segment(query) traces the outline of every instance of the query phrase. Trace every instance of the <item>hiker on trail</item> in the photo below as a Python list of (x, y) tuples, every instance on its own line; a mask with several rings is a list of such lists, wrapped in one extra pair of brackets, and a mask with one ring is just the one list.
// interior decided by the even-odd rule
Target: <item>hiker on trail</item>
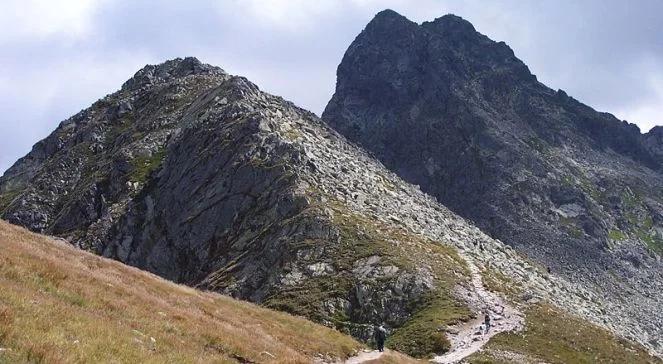
[(490, 317), (488, 312), (486, 312), (484, 318), (485, 333), (487, 334), (490, 328)]
[(381, 325), (378, 327), (376, 327), (374, 334), (376, 343), (379, 351), (383, 353), (384, 347), (384, 345), (386, 338), (387, 333), (385, 328)]

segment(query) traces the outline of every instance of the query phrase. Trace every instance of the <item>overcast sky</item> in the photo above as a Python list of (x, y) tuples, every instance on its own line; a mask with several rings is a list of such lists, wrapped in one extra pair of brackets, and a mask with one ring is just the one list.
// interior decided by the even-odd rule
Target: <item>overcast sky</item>
[(472, 22), (477, 30), (496, 40), (505, 40), (540, 80), (555, 89), (559, 88), (591, 106), (639, 125), (643, 132), (663, 122), (663, 1), (583, 0), (530, 1), (390, 0), (193, 0), (189, 1), (161, 0), (2, 0), (0, 16), (0, 173), (28, 151), (34, 143), (48, 135), (62, 120), (88, 106), (97, 99), (116, 90), (142, 66), (177, 57), (196, 56), (202, 61), (222, 67), (228, 72), (245, 76), (265, 90), (282, 96), (320, 115), (334, 89), (336, 68), (346, 48), (376, 12), (389, 7), (417, 22), (434, 19), (447, 13), (454, 13)]

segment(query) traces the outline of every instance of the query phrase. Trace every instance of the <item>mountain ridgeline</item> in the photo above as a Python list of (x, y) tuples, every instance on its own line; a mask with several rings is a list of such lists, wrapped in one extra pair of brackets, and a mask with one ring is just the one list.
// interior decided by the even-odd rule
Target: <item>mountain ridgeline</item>
[[(38, 232), (62, 237), (76, 246), (197, 288), (219, 292), (305, 317), (369, 341), (375, 324), (385, 324), (389, 332), (388, 346), (420, 358), (453, 350), (458, 327), (486, 311), (507, 322), (493, 302), (504, 302), (513, 314), (508, 325), (496, 324), (494, 346), (472, 360), (498, 359), (507, 351), (532, 360), (561, 361), (535, 341), (556, 339), (555, 350), (577, 357), (622, 357), (629, 362), (649, 362), (662, 352), (661, 283), (661, 131), (656, 129), (644, 136), (634, 127), (593, 111), (564, 94), (543, 87), (506, 45), (488, 40), (462, 19), (450, 15), (420, 26), (391, 11), (379, 13), (350, 47), (339, 67), (337, 91), (321, 119), (281, 98), (261, 91), (252, 82), (191, 58), (176, 59), (141, 69), (117, 91), (63, 122), (0, 178), (0, 217)], [(549, 332), (537, 330), (551, 321), (574, 323)], [(528, 341), (508, 332), (526, 329)]]

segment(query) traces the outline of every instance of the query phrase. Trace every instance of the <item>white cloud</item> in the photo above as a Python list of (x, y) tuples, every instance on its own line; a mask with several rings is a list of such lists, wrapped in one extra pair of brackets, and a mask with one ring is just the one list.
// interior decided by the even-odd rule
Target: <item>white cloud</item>
[(85, 35), (91, 29), (94, 10), (103, 4), (103, 0), (61, 0), (57, 1), (51, 0), (4, 0), (2, 6), (3, 10), (0, 14), (0, 44), (31, 38), (43, 38), (57, 34), (67, 38), (76, 38)]
[[(289, 31), (299, 31), (309, 29), (316, 24), (320, 17), (337, 11), (342, 2), (331, 0), (318, 0), (314, 1), (308, 0), (231, 0), (233, 1), (219, 3), (219, 8), (221, 16), (226, 16), (231, 13), (235, 12), (236, 16), (246, 16), (251, 18), (251, 23), (257, 26), (269, 26)], [(240, 14), (236, 14), (237, 11), (243, 12)]]

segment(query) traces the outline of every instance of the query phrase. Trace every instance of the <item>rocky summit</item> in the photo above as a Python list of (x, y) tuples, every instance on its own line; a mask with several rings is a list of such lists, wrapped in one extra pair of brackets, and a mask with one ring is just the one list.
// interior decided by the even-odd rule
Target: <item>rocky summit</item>
[[(636, 319), (646, 326), (653, 321), (660, 323), (663, 300), (663, 134), (660, 126), (643, 135), (636, 126), (606, 113), (598, 112), (569, 96), (562, 90), (555, 91), (543, 85), (505, 43), (494, 41), (476, 31), (468, 21), (449, 14), (430, 22), (417, 24), (390, 10), (378, 14), (351, 44), (338, 68), (336, 91), (323, 114), (323, 119), (342, 134), (371, 152), (387, 167), (405, 180), (416, 185), (458, 214), (470, 220), (490, 236), (506, 243), (552, 271), (572, 281), (596, 288), (608, 300), (619, 306), (620, 315)], [(654, 335), (651, 345), (660, 349), (663, 332), (656, 325), (650, 327)]]
[[(646, 353), (660, 354), (661, 315), (642, 321), (645, 303), (657, 309), (660, 295), (654, 289), (642, 290), (635, 283), (659, 261), (623, 227), (619, 232), (625, 237), (587, 256), (590, 273), (621, 252), (630, 252), (640, 268), (631, 267), (629, 277), (616, 265), (614, 284), (634, 284), (627, 293), (639, 304), (625, 305), (595, 286), (552, 271), (511, 246), (491, 237), (406, 180), (413, 179), (384, 158), (391, 171), (372, 156), (378, 151), (367, 152), (312, 114), (279, 97), (265, 93), (249, 81), (188, 57), (142, 68), (117, 91), (61, 123), (56, 130), (7, 171), (0, 181), (0, 213), (3, 219), (38, 232), (58, 236), (80, 248), (147, 270), (173, 281), (230, 295), (308, 318), (369, 341), (375, 324), (384, 323), (389, 333), (387, 346), (420, 358), (444, 353), (434, 360), (451, 362), (475, 355), (483, 346), (494, 361), (504, 355), (535, 360), (556, 361), (537, 340), (555, 339), (556, 351), (594, 358), (617, 357), (629, 362), (656, 361)], [(376, 64), (346, 55), (341, 68), (355, 73), (367, 67), (390, 75), (392, 59), (380, 53), (383, 46), (364, 40), (367, 36), (394, 40), (403, 55), (396, 55), (396, 69), (408, 74), (407, 81), (371, 80), (364, 90), (367, 100), (342, 99), (338, 91), (333, 101), (352, 109), (343, 115), (363, 115), (348, 130), (339, 122), (331, 123), (354, 140), (373, 127), (371, 102), (398, 105), (409, 97), (417, 100), (417, 89), (429, 83), (416, 81), (420, 68), (407, 58), (410, 51), (425, 57), (429, 26), (443, 33), (444, 23), (421, 27), (391, 12), (380, 13), (358, 39), (347, 54), (373, 54)], [(457, 18), (448, 18), (460, 38), (447, 42), (466, 58), (477, 57), (487, 64), (494, 61), (484, 51), (473, 43), (477, 38), (465, 34), (472, 26)], [(569, 227), (578, 222), (585, 205), (571, 201), (556, 209), (567, 216)], [(490, 336), (476, 337), (477, 323), (487, 312), (496, 322)], [(406, 134), (397, 127), (406, 122), (396, 114), (381, 122), (385, 132)], [(567, 159), (551, 145), (544, 146), (554, 156), (550, 165)], [(653, 155), (658, 138), (651, 137), (642, 156)], [(574, 196), (574, 178), (557, 196)], [(414, 116), (433, 115), (423, 100)], [(552, 322), (570, 323), (553, 331), (539, 330)], [(443, 119), (437, 119), (437, 131), (456, 128)], [(477, 70), (458, 64), (460, 74), (476, 74)], [(339, 90), (353, 90), (339, 73)], [(642, 166), (642, 178), (655, 178), (655, 172)], [(465, 180), (468, 189), (487, 180)], [(456, 105), (458, 110), (473, 110), (475, 104)], [(372, 89), (389, 94), (397, 84), (394, 100)], [(654, 202), (633, 197), (633, 205)], [(498, 67), (484, 73), (508, 74)], [(655, 229), (659, 221), (652, 217), (648, 228)], [(421, 162), (411, 154), (412, 169)], [(586, 244), (581, 240), (571, 240), (569, 246)], [(402, 151), (394, 140), (394, 157)], [(514, 160), (503, 173), (519, 166)], [(428, 166), (442, 168), (435, 158)], [(468, 140), (484, 139), (467, 134)], [(424, 147), (419, 140), (411, 148)], [(411, 125), (424, 125), (424, 118)]]

